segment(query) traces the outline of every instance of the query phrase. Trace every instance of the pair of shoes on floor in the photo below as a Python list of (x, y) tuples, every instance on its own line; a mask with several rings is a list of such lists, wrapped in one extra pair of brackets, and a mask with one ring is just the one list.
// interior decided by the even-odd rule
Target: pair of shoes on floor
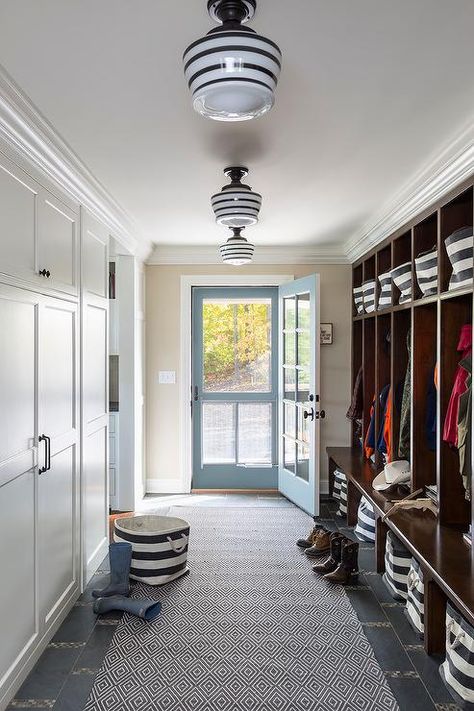
[(359, 543), (350, 539), (338, 532), (333, 532), (329, 534), (329, 557), (313, 565), (313, 572), (323, 575), (324, 579), (332, 583), (345, 585), (357, 582), (359, 572), (358, 567), (358, 561)]
[(305, 550), (305, 554), (311, 558), (319, 558), (323, 556), (328, 556), (325, 560), (312, 566), (314, 571), (323, 575), (326, 580), (343, 585), (356, 581), (358, 576), (358, 558), (359, 544), (337, 532), (332, 532), (320, 524), (315, 524), (307, 539), (297, 540), (297, 545)]
[(128, 612), (146, 621), (151, 622), (159, 615), (162, 603), (147, 599), (129, 599), (130, 587), (129, 578), (132, 555), (132, 548), (131, 544), (123, 542), (109, 544), (110, 578), (109, 584), (105, 588), (92, 590), (92, 596), (96, 598), (93, 608), (95, 614), (104, 614), (113, 610)]

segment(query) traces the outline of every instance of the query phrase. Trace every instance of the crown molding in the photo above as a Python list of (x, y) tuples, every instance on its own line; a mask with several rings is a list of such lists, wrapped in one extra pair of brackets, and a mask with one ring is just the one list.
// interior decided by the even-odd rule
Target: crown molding
[(110, 229), (112, 236), (118, 241), (132, 254), (145, 260), (152, 248), (152, 242), (144, 236), (133, 219), (108, 192), (84, 164), (68, 144), (58, 134), (52, 126), (9, 75), (0, 64), (0, 136), (4, 139), (8, 152), (14, 151), (14, 159), (19, 159), (24, 169), (29, 173), (33, 169), (34, 177), (40, 181), (42, 176), (62, 193), (65, 193), (85, 207)]
[(393, 200), (389, 203), (360, 230), (353, 235), (345, 244), (345, 253), (348, 260), (352, 263), (414, 218), (470, 177), (474, 172), (474, 124), (472, 120), (462, 133), (454, 140), (403, 188)]
[[(306, 264), (350, 264), (343, 252), (334, 247), (311, 247), (299, 246), (287, 247), (283, 246), (279, 247), (256, 246), (252, 264), (272, 265), (291, 264), (295, 265)], [(157, 245), (151, 255), (146, 261), (146, 265), (209, 265), (222, 264), (218, 246), (185, 246)]]

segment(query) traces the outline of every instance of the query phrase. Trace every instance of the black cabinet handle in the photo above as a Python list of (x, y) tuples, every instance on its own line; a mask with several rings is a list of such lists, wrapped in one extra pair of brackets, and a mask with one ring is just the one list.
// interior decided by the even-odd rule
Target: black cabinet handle
[(42, 277), (50, 278), (51, 274), (49, 270), (43, 269), (39, 271), (39, 275), (44, 276)]
[(43, 474), (51, 469), (51, 441), (50, 437), (43, 434), (39, 438), (39, 442), (45, 441), (45, 451), (44, 466), (39, 468), (39, 474)]

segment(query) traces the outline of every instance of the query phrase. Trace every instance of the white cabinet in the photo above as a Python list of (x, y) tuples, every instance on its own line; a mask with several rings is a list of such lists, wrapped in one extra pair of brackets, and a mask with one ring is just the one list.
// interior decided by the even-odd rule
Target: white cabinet
[[(9, 678), (26, 660), (40, 640), (56, 622), (79, 592), (79, 551), (80, 531), (78, 513), (78, 462), (79, 440), (78, 415), (78, 326), (77, 305), (17, 288), (0, 285), (0, 328), (5, 335), (0, 346), (0, 515), (0, 560), (12, 584), (0, 586), (0, 677), (5, 683), (0, 689), (0, 708), (2, 704), (2, 687), (8, 687)], [(21, 610), (21, 615), (11, 615), (14, 609)]]
[(0, 154), (0, 274), (34, 284), (39, 290), (78, 295), (78, 234), (79, 212), (78, 207), (60, 200), (2, 154)]
[(111, 510), (118, 510), (118, 495), (119, 497), (118, 486), (119, 458), (119, 412), (109, 414), (109, 502)]

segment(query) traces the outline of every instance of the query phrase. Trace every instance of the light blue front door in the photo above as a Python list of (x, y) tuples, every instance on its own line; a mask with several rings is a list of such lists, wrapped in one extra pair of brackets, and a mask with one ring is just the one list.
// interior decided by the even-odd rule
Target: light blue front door
[(279, 328), (280, 332), (279, 353), (279, 489), (287, 498), (312, 515), (319, 515), (320, 475), (320, 420), (324, 415), (320, 400), (320, 316), (319, 275), (314, 274), (281, 286), (279, 292)]
[(193, 489), (261, 489), (276, 488), (278, 483), (277, 449), (278, 387), (278, 288), (234, 288), (194, 288), (193, 293), (193, 375), (192, 405), (193, 427)]

